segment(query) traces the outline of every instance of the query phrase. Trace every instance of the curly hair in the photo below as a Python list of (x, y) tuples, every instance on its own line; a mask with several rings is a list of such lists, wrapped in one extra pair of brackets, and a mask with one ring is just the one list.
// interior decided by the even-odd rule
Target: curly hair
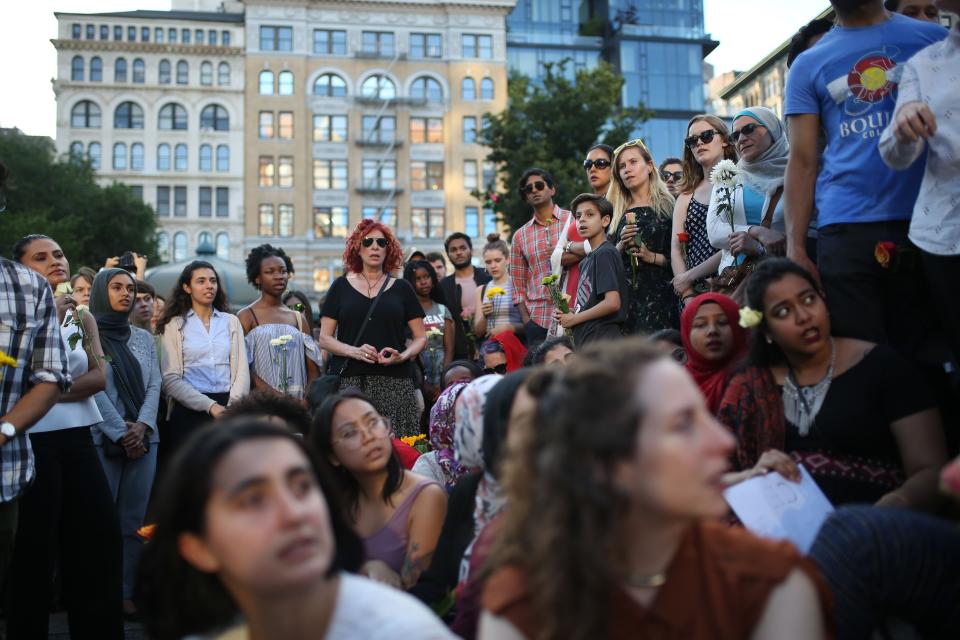
[[(217, 280), (217, 290), (212, 303), (214, 309), (223, 312), (228, 310), (227, 301), (222, 282), (216, 269), (208, 262), (200, 260), (194, 260), (185, 266), (170, 293), (169, 301), (165, 306), (161, 317), (157, 322), (155, 330), (157, 335), (162, 335), (167, 324), (175, 317), (184, 317), (193, 307), (191, 294), (187, 293), (183, 287), (190, 285), (194, 271), (201, 269), (208, 269), (212, 271)], [(138, 280), (138, 293), (140, 290), (140, 284)]]
[(399, 268), (403, 262), (402, 249), (399, 242), (388, 226), (374, 219), (365, 218), (360, 222), (347, 240), (343, 256), (343, 264), (349, 272), (360, 273), (363, 268), (362, 261), (360, 257), (361, 242), (371, 231), (380, 231), (388, 241), (383, 267), (384, 272), (392, 272)]
[(261, 264), (264, 259), (271, 257), (278, 257), (282, 259), (289, 274), (293, 275), (294, 269), (292, 261), (282, 248), (273, 246), (269, 244), (263, 244), (252, 249), (248, 255), (245, 262), (247, 280), (252, 285), (256, 287), (256, 278), (260, 277)]

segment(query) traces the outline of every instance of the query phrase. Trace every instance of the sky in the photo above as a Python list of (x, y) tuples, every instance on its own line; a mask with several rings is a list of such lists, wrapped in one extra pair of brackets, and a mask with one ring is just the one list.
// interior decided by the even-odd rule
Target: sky
[[(56, 36), (55, 10), (90, 13), (139, 9), (170, 9), (170, 0), (28, 0), (20, 3), (4, 0), (0, 5), (0, 86), (5, 90), (0, 99), (0, 127), (17, 127), (29, 134), (54, 137), (55, 133), (55, 99), (50, 82), (56, 72), (56, 52), (49, 40)], [(829, 5), (827, 0), (704, 0), (706, 30), (722, 44), (707, 58), (718, 74), (730, 70), (747, 70)]]

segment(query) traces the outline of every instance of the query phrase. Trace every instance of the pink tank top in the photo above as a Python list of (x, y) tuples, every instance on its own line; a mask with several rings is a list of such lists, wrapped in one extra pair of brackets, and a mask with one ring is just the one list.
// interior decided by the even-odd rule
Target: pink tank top
[(399, 574), (405, 557), (408, 541), (408, 535), (407, 526), (409, 513), (416, 498), (426, 486), (437, 483), (431, 480), (424, 479), (413, 488), (388, 521), (379, 531), (363, 539), (367, 560), (381, 560)]

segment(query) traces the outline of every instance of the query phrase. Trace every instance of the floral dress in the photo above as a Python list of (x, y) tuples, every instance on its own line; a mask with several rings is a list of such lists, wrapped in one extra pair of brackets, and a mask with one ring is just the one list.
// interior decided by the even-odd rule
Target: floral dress
[[(672, 285), (673, 274), (668, 258), (662, 267), (640, 261), (635, 272), (628, 254), (623, 252), (622, 257), (629, 287), (629, 294), (627, 320), (624, 328), (626, 333), (644, 335), (668, 328), (677, 329), (679, 325), (679, 304)], [(671, 218), (661, 216), (648, 206), (630, 208), (621, 219), (614, 235), (614, 241), (618, 241), (627, 223), (627, 213), (635, 212), (638, 228), (637, 242), (643, 242), (650, 251), (669, 257), (672, 228)]]

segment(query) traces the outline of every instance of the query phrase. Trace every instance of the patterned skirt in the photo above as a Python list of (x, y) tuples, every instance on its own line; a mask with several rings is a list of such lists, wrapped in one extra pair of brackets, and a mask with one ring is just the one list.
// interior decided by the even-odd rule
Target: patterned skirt
[(420, 408), (418, 404), (414, 382), (411, 378), (405, 378), (382, 376), (351, 376), (340, 378), (340, 389), (351, 387), (357, 388), (369, 397), (376, 411), (390, 420), (396, 438), (419, 435), (421, 431), (420, 426)]

